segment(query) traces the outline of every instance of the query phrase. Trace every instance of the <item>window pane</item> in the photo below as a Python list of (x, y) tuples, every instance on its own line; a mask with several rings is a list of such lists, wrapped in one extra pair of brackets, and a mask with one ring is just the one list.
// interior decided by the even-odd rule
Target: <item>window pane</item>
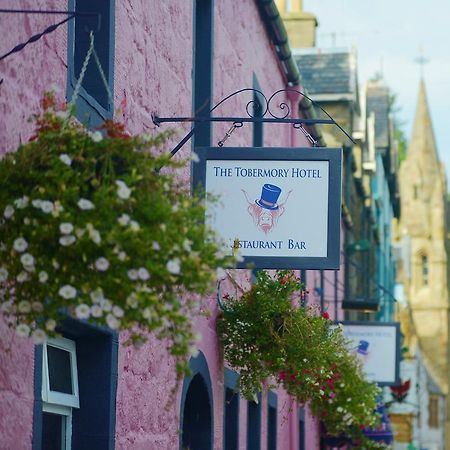
[(48, 364), (49, 374), (50, 390), (69, 394), (73, 394), (72, 387), (72, 379), (70, 353), (67, 351), (49, 345), (47, 346)]
[(277, 411), (275, 407), (269, 406), (268, 411), (268, 447), (267, 445), (268, 450), (276, 450), (277, 446)]
[[(91, 12), (100, 14), (100, 28), (98, 29), (98, 20), (97, 16), (77, 16), (75, 19), (75, 34), (74, 65), (75, 77), (79, 76), (90, 45), (90, 40), (89, 31), (94, 31), (94, 41), (95, 49), (100, 61), (104, 73), (108, 82), (109, 66), (110, 42), (109, 36), (110, 28), (109, 24), (110, 18), (110, 0), (76, 0), (75, 7), (77, 12)], [(82, 85), (88, 93), (98, 101), (98, 103), (106, 109), (108, 108), (108, 96), (98, 68), (92, 57), (88, 65)]]
[(65, 423), (66, 419), (65, 416), (44, 412), (43, 411), (42, 424), (42, 435), (41, 448), (44, 450), (65, 450)]
[(253, 402), (248, 402), (247, 423), (247, 450), (260, 450), (261, 440), (261, 410), (260, 403)]
[(225, 395), (226, 395), (225, 402), (225, 450), (238, 450), (238, 422), (239, 400), (239, 395), (229, 388), (226, 388)]

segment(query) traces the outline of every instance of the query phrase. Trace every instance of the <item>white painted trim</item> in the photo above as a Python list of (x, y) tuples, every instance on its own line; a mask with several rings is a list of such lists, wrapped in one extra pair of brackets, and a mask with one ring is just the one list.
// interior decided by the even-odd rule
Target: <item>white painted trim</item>
[[(42, 380), (42, 398), (44, 402), (59, 405), (78, 408), (80, 407), (79, 398), (76, 352), (76, 345), (74, 341), (64, 338), (49, 338), (43, 346), (43, 357)], [(48, 366), (47, 345), (69, 352), (70, 356), (72, 390), (73, 394), (68, 394), (50, 390), (50, 384)]]
[(50, 404), (43, 401), (43, 412), (51, 413), (65, 417), (63, 424), (62, 435), (61, 449), (67, 450), (71, 450), (72, 436), (72, 408), (65, 406)]

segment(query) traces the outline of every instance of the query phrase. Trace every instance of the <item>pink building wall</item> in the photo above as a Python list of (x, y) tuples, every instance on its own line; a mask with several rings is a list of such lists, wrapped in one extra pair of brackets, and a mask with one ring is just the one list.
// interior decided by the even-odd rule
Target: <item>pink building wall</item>
[[(192, 115), (192, 53), (193, 7), (190, 1), (169, 0), (155, 3), (144, 0), (116, 0), (115, 33), (115, 107), (121, 109), (116, 118), (123, 119), (130, 133), (155, 133), (159, 130), (152, 124), (151, 115), (155, 113), (161, 116)], [(151, 340), (139, 350), (121, 345), (119, 349), (119, 372), (116, 409), (116, 449), (178, 449), (179, 438), (180, 388), (173, 403), (165, 408), (171, 390), (175, 385), (174, 365), (160, 342)], [(268, 95), (287, 86), (274, 51), (253, 0), (236, 2), (215, 1), (214, 37), (213, 104), (237, 89), (252, 87), (254, 72), (263, 90)], [(67, 27), (63, 27), (0, 63), (0, 78), (4, 79), (0, 93), (0, 156), (28, 139), (32, 130), (25, 119), (37, 110), (42, 93), (54, 85), (66, 92)], [(31, 449), (33, 404), (34, 348), (30, 341), (17, 337), (0, 321), (0, 449)], [(202, 337), (199, 347), (207, 359), (212, 384), (214, 424), (214, 449), (221, 449), (223, 440), (223, 361), (220, 356), (215, 326), (218, 310), (214, 294), (203, 301), (204, 309), (211, 313), (209, 318), (196, 318), (195, 325)], [(2, 19), (2, 53), (59, 20), (51, 16), (31, 15), (12, 15)], [(298, 423), (296, 409), (290, 413), (291, 400), (283, 391), (278, 390), (278, 449), (298, 448)], [(264, 146), (308, 146), (306, 139), (288, 125), (264, 125)], [(60, 1), (39, 0), (8, 0), (4, 7), (31, 9), (62, 9), (66, 6)], [(245, 105), (252, 97), (242, 95), (229, 100), (217, 111), (217, 115), (245, 115)], [(306, 449), (319, 449), (318, 426), (313, 417), (306, 413)], [(252, 145), (252, 126), (248, 124), (234, 133), (226, 145), (239, 146)], [(247, 402), (240, 400), (240, 449), (246, 449), (246, 422)], [(262, 450), (266, 450), (267, 437), (267, 393), (262, 393)], [(213, 146), (222, 137), (230, 124), (216, 124), (213, 130)], [(248, 272), (233, 270), (233, 275), (244, 287), (248, 285)], [(188, 129), (189, 125), (176, 125), (179, 135), (168, 144), (171, 149)], [(179, 153), (178, 157), (187, 158), (191, 150), (189, 143)], [(315, 274), (308, 272), (308, 288), (313, 292)], [(326, 298), (333, 296), (331, 284), (326, 283)], [(188, 170), (179, 175), (188, 182)], [(290, 102), (283, 94), (279, 99)], [(334, 281), (334, 274), (325, 275)], [(343, 284), (342, 270), (338, 276)]]

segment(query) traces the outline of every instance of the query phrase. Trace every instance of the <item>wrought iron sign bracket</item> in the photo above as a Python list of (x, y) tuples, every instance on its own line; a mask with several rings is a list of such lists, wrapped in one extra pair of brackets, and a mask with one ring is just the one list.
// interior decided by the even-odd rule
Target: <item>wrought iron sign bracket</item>
[[(209, 112), (209, 114), (200, 114), (193, 117), (161, 117), (157, 115), (152, 115), (152, 120), (155, 125), (159, 126), (164, 123), (194, 123), (193, 127), (187, 134), (171, 152), (172, 156), (176, 154), (192, 137), (195, 133), (195, 124), (199, 123), (214, 122), (223, 122), (232, 123), (231, 127), (226, 133), (223, 139), (218, 142), (218, 146), (222, 147), (227, 139), (228, 139), (236, 128), (242, 127), (244, 123), (264, 123), (289, 124), (303, 133), (314, 148), (318, 143), (306, 128), (306, 126), (321, 124), (334, 125), (338, 127), (341, 131), (352, 143), (356, 144), (352, 137), (332, 118), (328, 112), (308, 96), (301, 91), (291, 88), (282, 89), (275, 92), (270, 97), (266, 97), (262, 91), (252, 88), (243, 88), (227, 96), (215, 105)], [(288, 94), (297, 94), (301, 96), (323, 112), (327, 118), (308, 119), (298, 118), (290, 118), (291, 112), (289, 105), (283, 101), (276, 105), (275, 111), (272, 105), (275, 103), (274, 98), (278, 95), (283, 93)], [(212, 112), (229, 99), (244, 92), (248, 92), (253, 93), (254, 99), (249, 101), (245, 107), (247, 117), (230, 116), (222, 117), (217, 117), (211, 116)]]

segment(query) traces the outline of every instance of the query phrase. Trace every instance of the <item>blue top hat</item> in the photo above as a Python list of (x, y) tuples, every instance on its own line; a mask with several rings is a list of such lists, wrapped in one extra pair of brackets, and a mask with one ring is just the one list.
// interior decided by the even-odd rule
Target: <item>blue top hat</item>
[(255, 201), (260, 207), (271, 210), (275, 210), (279, 208), (277, 204), (278, 199), (281, 193), (281, 189), (277, 186), (269, 184), (264, 184), (262, 188), (261, 198)]
[(367, 355), (368, 354), (369, 342), (364, 340), (360, 340), (358, 345), (357, 352), (358, 353), (363, 355)]

